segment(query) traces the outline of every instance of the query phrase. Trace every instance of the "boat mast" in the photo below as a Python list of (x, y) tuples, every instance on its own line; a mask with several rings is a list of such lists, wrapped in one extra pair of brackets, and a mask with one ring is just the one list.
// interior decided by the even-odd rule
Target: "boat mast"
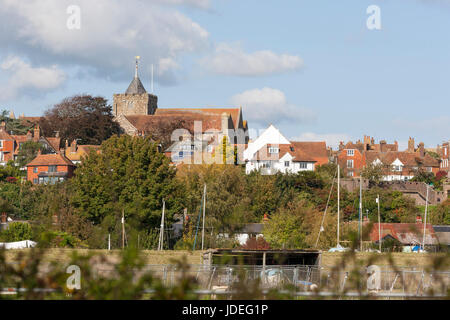
[(337, 247), (339, 247), (340, 241), (340, 168), (338, 163), (338, 169), (337, 173), (338, 179), (337, 185), (338, 183), (337, 192)]
[(202, 224), (203, 222), (202, 231), (202, 245), (201, 247), (203, 251), (204, 249), (204, 239), (205, 223), (205, 219), (206, 201), (206, 184), (204, 185), (203, 202), (203, 219)]
[(359, 211), (359, 228), (360, 246), (360, 251), (362, 251), (362, 177), (360, 174), (360, 194)]
[(162, 215), (160, 229), (160, 235), (159, 239), (158, 250), (163, 250), (164, 232), (164, 225), (165, 207), (165, 202), (163, 199), (163, 204)]
[(422, 246), (422, 250), (425, 250), (425, 241), (426, 231), (427, 217), (428, 201), (429, 191), (429, 187), (427, 183), (426, 188), (427, 192), (426, 193), (426, 204), (425, 209), (424, 222), (423, 239)]

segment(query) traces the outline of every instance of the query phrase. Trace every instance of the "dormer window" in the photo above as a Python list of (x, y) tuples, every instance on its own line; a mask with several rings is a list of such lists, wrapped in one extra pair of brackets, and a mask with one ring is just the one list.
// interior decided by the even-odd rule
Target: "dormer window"
[(293, 152), (294, 152), (294, 147), (290, 147), (290, 151)]
[(279, 152), (279, 148), (275, 147), (269, 147), (269, 154), (278, 154)]
[(356, 150), (352, 149), (348, 149), (347, 152), (347, 156), (354, 156), (354, 151)]
[(394, 165), (393, 167), (393, 171), (400, 172), (402, 171), (402, 166), (400, 165)]

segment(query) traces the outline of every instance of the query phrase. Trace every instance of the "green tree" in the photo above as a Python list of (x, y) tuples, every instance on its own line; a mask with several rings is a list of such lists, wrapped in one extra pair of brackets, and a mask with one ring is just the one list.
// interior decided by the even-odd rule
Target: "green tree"
[(9, 223), (8, 228), (0, 233), (0, 237), (6, 242), (14, 242), (26, 240), (29, 240), (33, 238), (33, 234), (31, 226), (27, 223), (17, 222), (11, 222), (13, 223)]
[(139, 230), (146, 229), (158, 226), (161, 218), (162, 200), (166, 201), (166, 217), (168, 222), (172, 222), (173, 214), (182, 211), (183, 207), (179, 194), (179, 187), (175, 180), (176, 168), (169, 166), (169, 159), (163, 154), (158, 151), (158, 146), (148, 138), (124, 136), (113, 136), (102, 144), (101, 153), (91, 152), (75, 172), (75, 177), (69, 181), (73, 195), (71, 199), (71, 203), (78, 213), (85, 216), (96, 225), (105, 222), (108, 228), (116, 228), (120, 221), (123, 209), (128, 225)]
[(372, 164), (372, 163), (365, 166), (362, 171), (361, 174), (362, 177), (369, 180), (369, 183), (374, 184), (379, 184), (382, 180), (384, 175), (385, 169), (383, 165), (381, 164)]
[(17, 159), (17, 161), (20, 167), (24, 167), (24, 166), (32, 161), (38, 154), (38, 152), (43, 150), (43, 146), (40, 143), (32, 141), (27, 141), (23, 143), (20, 147)]

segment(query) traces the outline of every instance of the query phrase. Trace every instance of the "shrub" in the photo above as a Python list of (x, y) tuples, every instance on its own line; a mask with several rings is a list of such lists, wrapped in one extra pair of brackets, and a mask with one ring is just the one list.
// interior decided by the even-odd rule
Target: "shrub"
[(1, 239), (6, 242), (14, 242), (18, 241), (29, 240), (32, 238), (33, 234), (31, 226), (27, 223), (17, 222), (13, 222), (9, 224), (7, 229), (0, 234), (1, 235)]

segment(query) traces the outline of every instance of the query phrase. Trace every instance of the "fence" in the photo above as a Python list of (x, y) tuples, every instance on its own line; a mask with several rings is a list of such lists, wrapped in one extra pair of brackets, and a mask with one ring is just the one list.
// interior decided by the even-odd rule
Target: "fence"
[[(379, 282), (374, 290), (368, 293), (367, 282), (370, 276), (367, 269), (356, 271), (336, 271), (315, 266), (240, 266), (206, 265), (190, 265), (189, 270), (181, 270), (173, 265), (148, 265), (135, 273), (136, 280), (142, 273), (151, 272), (153, 276), (161, 279), (164, 285), (170, 287), (176, 285), (183, 274), (195, 279), (200, 291), (212, 294), (232, 294), (234, 286), (240, 282), (246, 286), (258, 281), (262, 291), (273, 289), (284, 290), (288, 288), (296, 295), (302, 295), (307, 296), (316, 294), (326, 296), (354, 296), (370, 294), (385, 297), (427, 297), (431, 296), (440, 297), (447, 296), (450, 285), (450, 272), (436, 271), (430, 272), (420, 269), (405, 267), (398, 268), (394, 270), (386, 268), (379, 270)], [(97, 269), (96, 274), (101, 277), (107, 277), (114, 276), (114, 271), (109, 269)]]

